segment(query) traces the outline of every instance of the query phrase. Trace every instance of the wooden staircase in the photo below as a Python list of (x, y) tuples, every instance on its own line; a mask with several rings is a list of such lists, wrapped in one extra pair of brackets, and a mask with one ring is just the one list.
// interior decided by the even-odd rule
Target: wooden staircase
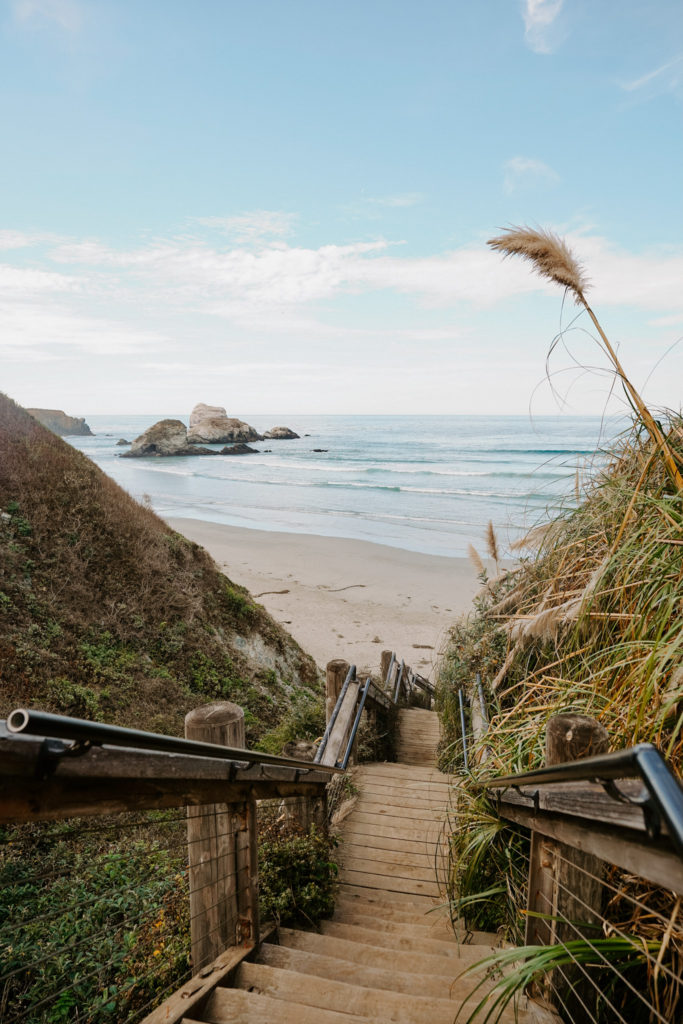
[[(340, 889), (334, 919), (322, 923), (318, 932), (280, 928), (261, 948), (253, 962), (243, 961), (226, 980), (232, 987), (216, 987), (203, 1009), (200, 1020), (206, 1024), (389, 1024), (452, 1024), (461, 1005), (463, 1022), (483, 995), (480, 989), (473, 1003), (468, 998), (480, 977), (458, 978), (464, 969), (486, 956), (497, 942), (493, 934), (455, 937), (439, 880), (445, 878), (447, 849), (443, 829), (453, 782), (434, 767), (439, 731), (437, 714), (420, 709), (399, 712), (399, 763), (367, 764), (355, 769), (354, 781), (360, 791), (357, 802), (342, 826)], [(557, 1018), (526, 1000), (516, 1016), (511, 1006), (499, 1019), (505, 1022), (554, 1022)], [(185, 1017), (184, 1024), (195, 1024), (197, 1018)]]

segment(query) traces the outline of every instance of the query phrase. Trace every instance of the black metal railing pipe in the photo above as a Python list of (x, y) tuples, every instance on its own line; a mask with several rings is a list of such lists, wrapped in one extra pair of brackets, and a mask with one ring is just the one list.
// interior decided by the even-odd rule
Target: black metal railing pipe
[(488, 732), (488, 726), (489, 722), (482, 682), (481, 675), (478, 671), (476, 674), (476, 683), (481, 713), (484, 725), (484, 732)]
[(350, 665), (344, 682), (342, 688), (338, 697), (315, 756), (314, 763), (318, 764), (323, 755), (333, 727), (337, 718), (350, 683), (355, 680), (356, 672), (356, 665)]
[[(302, 772), (313, 770), (313, 763), (249, 750), (184, 739), (133, 729), (21, 708), (11, 712), (7, 719), (7, 729), (10, 735), (64, 740), (92, 745), (105, 745), (138, 750), (199, 756), (247, 764), (259, 763), (294, 768)], [(335, 772), (338, 770), (317, 764), (314, 770)]]
[(394, 690), (393, 699), (393, 703), (397, 704), (399, 699), (401, 686), (403, 681), (403, 675), (405, 667), (405, 663), (402, 659), (399, 669)]
[(388, 692), (392, 673), (396, 660), (395, 652), (392, 652), (388, 670), (384, 682), (385, 688)]
[(460, 720), (461, 728), (463, 751), (463, 761), (464, 769), (467, 771), (469, 767), (468, 760), (466, 729), (463, 694), (462, 689), (458, 690)]
[(347, 769), (350, 758), (364, 708), (369, 688), (372, 680), (368, 677), (361, 694), (360, 700), (351, 731), (344, 756), (337, 766), (343, 770)]
[(607, 782), (638, 777), (643, 783), (649, 795), (651, 805), (666, 823), (671, 838), (679, 853), (683, 856), (683, 790), (680, 783), (669, 768), (661, 754), (653, 744), (643, 743), (629, 749), (550, 766), (523, 773), (480, 780), (477, 784), (486, 789), (493, 789), (573, 782)]

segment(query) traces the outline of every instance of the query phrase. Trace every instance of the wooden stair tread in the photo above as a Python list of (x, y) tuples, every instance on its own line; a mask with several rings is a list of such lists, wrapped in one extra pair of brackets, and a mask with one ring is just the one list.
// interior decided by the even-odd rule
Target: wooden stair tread
[[(370, 1018), (312, 1007), (299, 1003), (290, 1003), (262, 994), (249, 992), (238, 988), (216, 988), (202, 1013), (202, 1024), (272, 1024), (276, 1021), (280, 1024), (366, 1024)], [(383, 1024), (387, 1018), (375, 1018), (378, 1024)], [(185, 1017), (184, 1024), (196, 1024)]]
[(428, 976), (377, 967), (299, 949), (269, 944), (264, 944), (260, 957), (263, 962), (305, 974), (365, 985), (370, 987), (400, 992), (421, 994), (440, 999), (452, 999), (462, 991), (450, 974)]
[[(390, 969), (397, 973), (408, 973), (450, 975), (452, 981), (466, 966), (477, 962), (486, 956), (488, 947), (455, 946), (448, 944), (448, 949), (437, 953), (421, 951), (416, 952), (376, 943), (372, 941), (364, 942), (359, 939), (285, 929), (280, 929), (280, 943), (284, 946), (335, 957), (370, 966)], [(370, 940), (376, 940), (376, 935), (370, 934)], [(496, 951), (491, 947), (490, 952)]]
[[(301, 975), (288, 970), (259, 964), (245, 964), (238, 970), (237, 985), (256, 985), (258, 991), (263, 991), (276, 998), (287, 999), (307, 1005), (378, 1020), (385, 1016), (401, 1024), (415, 1024), (422, 1021), (431, 1021), (435, 1024), (453, 1024), (454, 1004), (450, 1000), (362, 986), (357, 980), (345, 982), (311, 975), (307, 976), (305, 984), (301, 984)], [(477, 982), (472, 981), (472, 989)]]

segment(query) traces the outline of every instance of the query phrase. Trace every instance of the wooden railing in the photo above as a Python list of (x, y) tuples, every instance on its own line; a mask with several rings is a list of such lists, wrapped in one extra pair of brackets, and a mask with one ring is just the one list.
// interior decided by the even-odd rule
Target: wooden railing
[[(101, 726), (114, 740), (103, 744), (82, 738), (97, 733), (97, 724), (54, 716), (57, 736), (26, 733), (21, 713), (9, 717), (21, 730), (13, 733), (0, 722), (0, 824), (11, 825), (121, 815), (127, 812), (185, 808), (187, 816), (187, 878), (189, 887), (192, 971), (194, 977), (145, 1020), (169, 1024), (189, 1014), (223, 975), (258, 945), (261, 929), (258, 900), (257, 801), (287, 800), (289, 813), (300, 813), (305, 822), (326, 823), (326, 786), (339, 771), (336, 767), (262, 755), (244, 750), (243, 710), (234, 704), (219, 702), (192, 711), (186, 718), (186, 739), (215, 746), (215, 756), (196, 755), (189, 744), (187, 753), (145, 748), (145, 733), (125, 737), (130, 731)], [(183, 742), (148, 734), (150, 747)]]
[[(629, 984), (628, 970), (622, 978), (615, 966), (609, 983), (610, 965), (595, 940), (616, 936), (633, 943), (633, 955), (642, 957), (647, 976), (664, 984), (670, 974), (676, 991), (680, 986), (679, 970), (671, 936), (676, 910), (669, 927), (660, 907), (655, 909), (630, 895), (628, 887), (607, 879), (615, 867), (624, 871), (637, 892), (640, 879), (683, 899), (683, 789), (654, 747), (648, 744), (609, 755), (606, 729), (593, 719), (573, 713), (550, 718), (546, 733), (546, 768), (515, 776), (478, 780), (495, 802), (499, 815), (531, 831), (525, 945), (560, 946), (567, 951), (567, 965), (550, 972), (542, 984), (543, 995), (572, 1021), (625, 1019), (613, 1004), (620, 989)], [(631, 936), (629, 926), (620, 925), (606, 909), (616, 895), (630, 912), (632, 904), (660, 928), (662, 943), (659, 953), (642, 938)], [(669, 1021), (673, 1020), (651, 995), (631, 984), (631, 1020)], [(571, 962), (575, 939), (593, 945), (596, 951), (589, 964)], [(674, 969), (667, 963), (672, 952)]]

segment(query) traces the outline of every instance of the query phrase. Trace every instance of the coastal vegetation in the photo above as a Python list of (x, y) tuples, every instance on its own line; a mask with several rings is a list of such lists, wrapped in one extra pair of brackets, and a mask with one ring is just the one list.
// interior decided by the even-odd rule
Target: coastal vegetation
[[(576, 494), (568, 496), (563, 510), (535, 526), (517, 545), (519, 563), (490, 577), (479, 559), (482, 588), (470, 614), (455, 623), (450, 632), (440, 665), (437, 700), (446, 733), (440, 761), (444, 767), (462, 766), (458, 690), (474, 695), (476, 673), (482, 676), (490, 722), (475, 751), (458, 802), (451, 835), (449, 893), (455, 916), (462, 913), (471, 927), (498, 931), (515, 945), (523, 945), (529, 834), (502, 820), (475, 784), (481, 776), (523, 772), (544, 764), (546, 723), (554, 715), (570, 711), (595, 718), (606, 728), (612, 750), (624, 749), (642, 741), (656, 744), (679, 774), (683, 768), (683, 509), (680, 498), (680, 468), (683, 464), (683, 417), (673, 412), (654, 418), (614, 358), (615, 372), (634, 408), (633, 423), (577, 476)], [(611, 868), (612, 908), (622, 932), (637, 937), (624, 948), (611, 946), (610, 957), (646, 990), (654, 982), (633, 946), (654, 944), (675, 978), (683, 947), (683, 930), (677, 919), (678, 899), (670, 892), (648, 892), (646, 901), (658, 914), (641, 914), (625, 896), (643, 896), (643, 882)], [(539, 268), (583, 300), (583, 281), (564, 244), (551, 237), (518, 231), (494, 241), (495, 248), (541, 260)], [(533, 976), (538, 977), (558, 953), (556, 947), (535, 947), (514, 976), (507, 973), (501, 1006)], [(657, 996), (675, 1015), (680, 995), (668, 975)], [(488, 532), (487, 547), (496, 563), (495, 536)], [(617, 995), (628, 1007), (627, 989)]]
[[(325, 727), (320, 676), (315, 663), (245, 590), (222, 574), (204, 549), (168, 528), (150, 509), (138, 503), (85, 457), (4, 396), (0, 399), (0, 717), (19, 705), (181, 736), (186, 712), (213, 700), (230, 700), (244, 707), (247, 743), (278, 754), (287, 741), (319, 736)], [(0, 1017), (8, 1006), (26, 1021), (111, 1021), (140, 1017), (190, 970), (187, 834), (184, 813), (162, 811), (100, 819), (0, 827), (0, 943), (6, 953), (0, 999)], [(276, 819), (263, 821), (260, 837), (264, 914), (309, 923), (330, 912), (336, 871), (332, 846), (325, 835)]]

